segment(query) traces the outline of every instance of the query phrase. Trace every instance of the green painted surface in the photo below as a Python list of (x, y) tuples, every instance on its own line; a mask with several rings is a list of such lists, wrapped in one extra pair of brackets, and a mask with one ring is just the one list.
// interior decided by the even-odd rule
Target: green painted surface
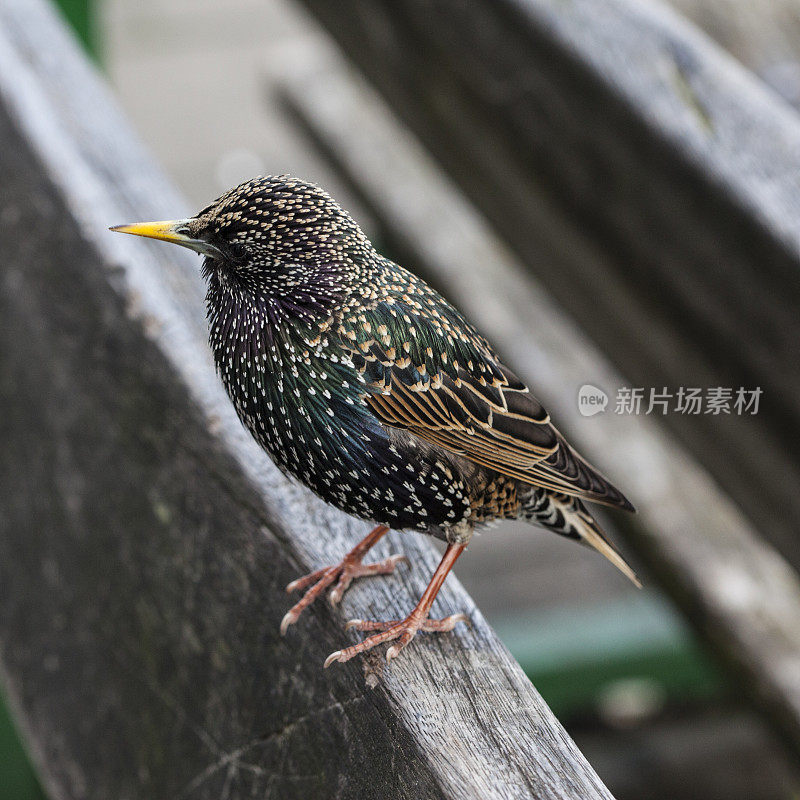
[(0, 800), (44, 800), (45, 795), (41, 788), (28, 758), (20, 743), (15, 728), (0, 694)]
[(603, 605), (593, 609), (575, 609), (561, 608), (528, 614), (525, 618), (494, 625), (496, 630), (558, 717), (567, 716), (594, 706), (605, 691), (619, 681), (645, 679), (669, 699), (710, 697), (723, 691), (722, 679), (697, 645), (686, 627), (668, 605), (654, 595), (643, 592), (635, 600)]
[(96, 59), (99, 52), (96, 26), (97, 10), (95, 0), (53, 0), (54, 5), (58, 7), (66, 20), (73, 29), (89, 54)]

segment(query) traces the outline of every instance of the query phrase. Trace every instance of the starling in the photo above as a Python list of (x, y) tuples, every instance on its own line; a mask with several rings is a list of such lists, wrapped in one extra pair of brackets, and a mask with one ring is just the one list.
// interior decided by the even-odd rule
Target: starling
[(328, 503), (378, 526), (338, 563), (289, 583), (287, 591), (306, 590), (281, 623), (282, 634), (327, 587), (335, 604), (355, 577), (391, 573), (402, 558), (396, 555), (376, 564), (363, 564), (364, 555), (390, 529), (422, 531), (446, 542), (446, 551), (419, 603), (404, 620), (384, 622), (353, 620), (347, 626), (375, 633), (361, 642), (331, 654), (325, 663), (343, 662), (384, 642), (394, 642), (385, 655), (389, 661), (420, 631), (447, 631), (466, 618), (459, 613), (440, 620), (429, 619), (430, 607), (453, 564), (467, 546), (475, 528), (500, 519), (522, 519), (595, 548), (638, 585), (635, 574), (597, 524), (584, 500), (633, 511), (629, 500), (570, 446), (539, 402), (463, 315), (423, 281), (377, 252), (355, 222), (328, 194), (311, 184), (285, 176), (255, 178), (229, 191), (191, 219), (117, 226), (112, 230), (165, 240), (202, 253), (210, 343), (218, 372), (242, 422), (283, 472), (301, 481)]

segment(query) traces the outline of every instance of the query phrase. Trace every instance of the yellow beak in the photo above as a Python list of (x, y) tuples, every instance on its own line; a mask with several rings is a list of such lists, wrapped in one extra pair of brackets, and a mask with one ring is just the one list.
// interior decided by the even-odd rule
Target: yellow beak
[(214, 258), (221, 258), (222, 254), (217, 248), (203, 239), (194, 239), (189, 234), (189, 224), (192, 220), (181, 220), (146, 222), (115, 226), (110, 228), (111, 231), (131, 234), (169, 242), (186, 247)]
[(147, 222), (116, 226), (110, 228), (111, 231), (127, 233), (181, 244), (191, 239), (186, 232), (179, 232), (179, 228), (187, 226), (188, 220)]

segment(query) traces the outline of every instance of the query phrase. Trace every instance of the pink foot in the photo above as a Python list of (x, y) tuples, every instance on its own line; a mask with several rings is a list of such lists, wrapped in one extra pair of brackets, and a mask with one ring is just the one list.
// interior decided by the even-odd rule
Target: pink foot
[(432, 604), (452, 566), (466, 547), (466, 544), (450, 543), (447, 548), (425, 591), (417, 605), (405, 619), (400, 621), (376, 622), (361, 620), (352, 620), (347, 623), (347, 628), (356, 628), (363, 631), (381, 631), (355, 645), (331, 654), (324, 663), (325, 669), (335, 662), (345, 662), (357, 655), (367, 651), (384, 642), (396, 640), (386, 653), (387, 662), (392, 660), (414, 637), (418, 631), (435, 632), (451, 631), (459, 621), (469, 622), (465, 614), (455, 614), (440, 620), (428, 619)]
[(416, 608), (406, 619), (381, 622), (354, 619), (347, 622), (346, 629), (354, 628), (361, 631), (382, 631), (355, 645), (333, 653), (326, 659), (324, 665), (325, 669), (335, 662), (345, 662), (357, 655), (367, 651), (384, 642), (396, 640), (395, 644), (387, 650), (386, 659), (389, 663), (412, 640), (418, 631), (429, 632), (451, 632), (458, 622), (469, 622), (468, 617), (462, 613), (454, 614), (442, 619), (431, 619), (416, 613)]
[(280, 633), (284, 634), (290, 625), (295, 623), (303, 611), (335, 581), (335, 585), (329, 594), (329, 600), (334, 605), (340, 602), (345, 592), (355, 578), (365, 576), (388, 574), (392, 573), (400, 562), (410, 563), (406, 557), (401, 555), (393, 555), (382, 561), (371, 564), (363, 564), (362, 560), (366, 552), (389, 530), (384, 526), (378, 526), (337, 565), (323, 568), (291, 582), (286, 588), (287, 593), (306, 589), (305, 594), (285, 615), (280, 626)]

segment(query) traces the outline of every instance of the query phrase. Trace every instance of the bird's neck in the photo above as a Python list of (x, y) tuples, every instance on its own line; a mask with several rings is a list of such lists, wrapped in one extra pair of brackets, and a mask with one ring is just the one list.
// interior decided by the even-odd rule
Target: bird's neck
[(258, 283), (251, 282), (246, 274), (234, 276), (218, 269), (208, 273), (208, 288), (206, 300), (209, 319), (213, 326), (215, 317), (231, 317), (256, 327), (262, 327), (267, 334), (283, 325), (311, 325), (315, 320), (326, 319), (341, 302), (345, 293), (346, 277), (340, 269), (302, 265), (282, 265), (273, 276), (261, 274)]

